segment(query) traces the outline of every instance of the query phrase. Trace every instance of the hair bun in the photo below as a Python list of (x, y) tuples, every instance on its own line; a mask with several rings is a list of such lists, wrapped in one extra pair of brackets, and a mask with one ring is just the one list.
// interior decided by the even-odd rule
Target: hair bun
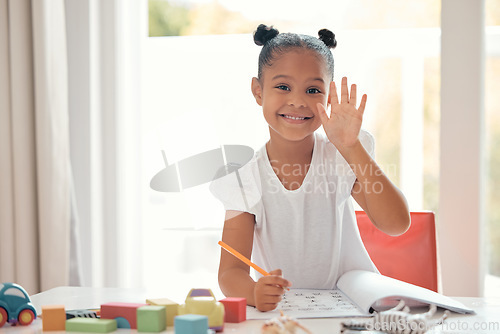
[(323, 41), (328, 48), (335, 48), (337, 44), (337, 42), (335, 38), (335, 34), (329, 30), (327, 29), (322, 29), (318, 32), (319, 38), (322, 42)]
[(260, 24), (257, 28), (257, 29), (254, 33), (254, 41), (257, 45), (261, 46), (265, 44), (270, 40), (275, 37), (279, 34), (279, 31), (271, 26), (270, 27), (263, 24)]

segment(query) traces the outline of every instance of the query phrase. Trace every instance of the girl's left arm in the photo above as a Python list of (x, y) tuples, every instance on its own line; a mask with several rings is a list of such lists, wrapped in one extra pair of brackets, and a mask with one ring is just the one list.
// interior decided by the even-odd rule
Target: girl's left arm
[(352, 85), (350, 96), (347, 87), (347, 78), (343, 77), (341, 87), (341, 99), (339, 103), (334, 81), (330, 85), (330, 93), (328, 101), (331, 106), (330, 116), (327, 115), (325, 107), (318, 103), (317, 111), (329, 140), (333, 143), (351, 167), (355, 174), (357, 179), (352, 190), (352, 195), (367, 214), (375, 226), (389, 235), (399, 235), (405, 232), (410, 226), (410, 216), (407, 202), (403, 194), (389, 179), (361, 144), (359, 137), (367, 96), (363, 95), (359, 108), (356, 108), (356, 85)]
[(340, 152), (352, 168), (357, 178), (352, 191), (352, 196), (366, 213), (375, 226), (387, 234), (396, 236), (406, 232), (410, 225), (410, 218), (408, 206), (405, 198), (401, 191), (393, 184), (364, 148), (358, 140), (358, 143), (353, 147)]

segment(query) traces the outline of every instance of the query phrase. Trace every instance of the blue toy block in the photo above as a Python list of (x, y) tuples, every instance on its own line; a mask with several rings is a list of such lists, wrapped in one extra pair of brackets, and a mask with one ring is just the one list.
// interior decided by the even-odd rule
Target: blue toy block
[(191, 314), (182, 315), (176, 316), (174, 320), (174, 324), (175, 334), (206, 334), (208, 330), (208, 317), (203, 315)]

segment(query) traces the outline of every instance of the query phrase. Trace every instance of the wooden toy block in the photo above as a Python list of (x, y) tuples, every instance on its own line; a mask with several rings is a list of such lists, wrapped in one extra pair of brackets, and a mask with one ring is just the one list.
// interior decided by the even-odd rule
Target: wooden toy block
[(42, 325), (43, 331), (64, 331), (65, 329), (66, 316), (65, 309), (64, 305), (47, 305), (42, 307)]
[(178, 308), (179, 304), (166, 298), (162, 298), (158, 299), (147, 299), (146, 302), (147, 304), (161, 306), (165, 306), (166, 310), (167, 324), (167, 326), (173, 326), (174, 324), (174, 319), (178, 314)]
[(137, 309), (140, 307), (145, 306), (148, 304), (132, 303), (116, 302), (112, 303), (101, 304), (101, 319), (115, 319), (117, 323), (118, 328), (124, 328), (137, 329)]
[(242, 322), (246, 320), (246, 298), (228, 297), (219, 301), (224, 305), (225, 309), (225, 313), (224, 322), (233, 323), (238, 323)]
[(163, 332), (166, 328), (166, 315), (165, 306), (155, 306), (152, 305), (148, 306), (144, 306), (137, 309), (137, 332)]
[(175, 334), (206, 334), (209, 328), (208, 325), (208, 317), (206, 316), (194, 314), (187, 314), (183, 315), (175, 316), (174, 323)]
[(66, 321), (66, 331), (77, 332), (105, 333), (113, 332), (117, 330), (117, 324), (116, 320), (112, 319), (106, 319), (86, 318), (76, 317)]

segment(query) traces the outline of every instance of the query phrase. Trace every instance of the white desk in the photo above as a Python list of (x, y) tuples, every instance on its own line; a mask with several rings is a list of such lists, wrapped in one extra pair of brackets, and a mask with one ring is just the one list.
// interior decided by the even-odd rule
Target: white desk
[[(99, 308), (101, 304), (108, 302), (129, 302), (144, 303), (147, 298), (168, 298), (177, 302), (182, 303), (185, 298), (186, 291), (178, 291), (173, 294), (157, 293), (151, 293), (146, 290), (136, 289), (101, 288), (69, 287), (59, 287), (31, 296), (32, 301), (39, 313), (43, 305), (63, 304), (67, 310), (76, 309)], [(457, 297), (456, 299), (476, 311), (476, 315), (461, 315), (452, 313), (445, 323), (436, 327), (427, 333), (482, 333), (487, 334), (500, 333), (500, 299), (493, 299)], [(300, 319), (300, 322), (314, 333), (340, 333), (340, 324), (345, 319), (337, 318), (330, 318), (326, 319)], [(225, 323), (224, 333), (260, 333), (260, 329), (264, 321), (260, 320), (249, 320), (238, 324)], [(29, 334), (42, 332), (42, 324), (41, 319), (37, 319), (29, 327), (17, 326), (13, 327), (7, 324), (0, 329), (0, 334)], [(117, 334), (129, 333), (136, 334), (137, 330), (118, 329)], [(168, 327), (164, 333), (174, 333), (173, 327)], [(66, 332), (49, 332), (53, 334), (61, 334)], [(301, 334), (299, 329), (296, 334)]]

